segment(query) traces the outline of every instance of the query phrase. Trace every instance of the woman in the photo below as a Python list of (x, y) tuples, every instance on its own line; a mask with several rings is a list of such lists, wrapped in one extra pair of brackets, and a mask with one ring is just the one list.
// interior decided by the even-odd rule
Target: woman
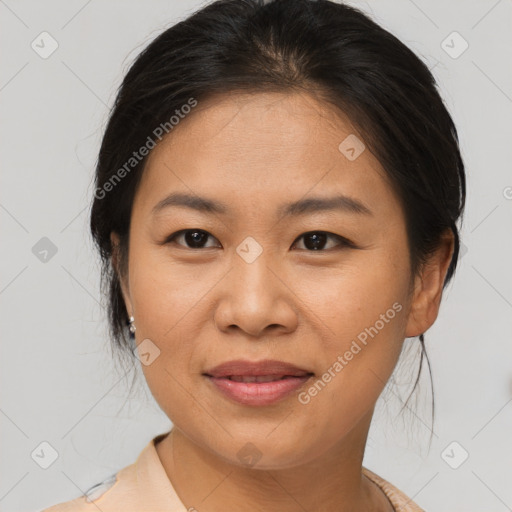
[(113, 341), (121, 354), (135, 352), (154, 398), (172, 422), (172, 430), (153, 439), (132, 464), (78, 499), (51, 507), (47, 511), (280, 511), (414, 511), (423, 510), (400, 490), (361, 464), (375, 404), (398, 362), (405, 339), (418, 336), (424, 357), (424, 334), (436, 320), (443, 290), (455, 272), (459, 248), (458, 222), (465, 203), (465, 176), (455, 128), (426, 66), (400, 41), (354, 8), (324, 0), (278, 0), (264, 4), (255, 0), (218, 0), (165, 31), (142, 52), (125, 77), (106, 128), (98, 160), (90, 228), (104, 262), (104, 283), (108, 286), (110, 324)]

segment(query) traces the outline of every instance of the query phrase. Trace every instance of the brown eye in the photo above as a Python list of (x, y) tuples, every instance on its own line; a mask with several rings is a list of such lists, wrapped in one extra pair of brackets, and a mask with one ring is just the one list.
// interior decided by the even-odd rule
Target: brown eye
[[(338, 235), (321, 231), (314, 231), (303, 234), (296, 240), (304, 239), (305, 250), (312, 251), (320, 251), (326, 249), (326, 244), (329, 239), (337, 241), (334, 245), (334, 247), (338, 246), (345, 247), (354, 247), (354, 244), (350, 241)], [(333, 248), (332, 244), (331, 247), (327, 247), (327, 249)]]
[(196, 229), (188, 229), (186, 230), (182, 230), (173, 234), (167, 238), (165, 243), (177, 243), (179, 246), (184, 244), (176, 241), (184, 238), (185, 246), (186, 248), (197, 249), (212, 247), (204, 245), (206, 244), (208, 237), (215, 238), (204, 230)]

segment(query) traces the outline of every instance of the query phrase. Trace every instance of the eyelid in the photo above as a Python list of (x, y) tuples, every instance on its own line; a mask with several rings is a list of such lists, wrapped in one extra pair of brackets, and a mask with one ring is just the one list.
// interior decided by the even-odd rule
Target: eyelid
[[(336, 239), (338, 243), (337, 247), (357, 248), (357, 245), (350, 240), (340, 235), (322, 230), (310, 230), (299, 235), (293, 242), (292, 247), (301, 239), (306, 236), (311, 234), (322, 233), (328, 236), (326, 238)], [(174, 242), (175, 238), (188, 232), (193, 231), (205, 233), (209, 237), (219, 241), (213, 235), (204, 229), (196, 228), (188, 228), (177, 231), (166, 237), (162, 244), (165, 245)], [(197, 251), (214, 248), (214, 247), (193, 248), (177, 243), (175, 244), (185, 249)], [(300, 249), (306, 252), (317, 253), (328, 252), (334, 249), (323, 249), (315, 251), (316, 250)]]
[[(306, 236), (312, 234), (321, 233), (325, 234), (329, 238), (335, 239), (339, 242), (337, 246), (338, 247), (358, 248), (355, 244), (350, 240), (340, 235), (326, 231), (322, 230), (313, 230), (301, 234), (294, 242), (293, 245), (297, 244), (297, 241)], [(304, 251), (313, 253), (320, 252), (328, 252), (336, 248), (335, 248), (318, 250), (319, 251), (309, 250), (304, 250)]]
[[(201, 232), (206, 234), (209, 238), (213, 238), (218, 241), (212, 234), (205, 230), (198, 228), (188, 228), (177, 231), (166, 237), (162, 243), (162, 245), (166, 245), (174, 242), (174, 239), (181, 235), (185, 234), (188, 232)], [(182, 248), (191, 250), (198, 251), (206, 249), (210, 249), (213, 247), (200, 248), (196, 248), (188, 247), (184, 245), (176, 243), (176, 245)]]

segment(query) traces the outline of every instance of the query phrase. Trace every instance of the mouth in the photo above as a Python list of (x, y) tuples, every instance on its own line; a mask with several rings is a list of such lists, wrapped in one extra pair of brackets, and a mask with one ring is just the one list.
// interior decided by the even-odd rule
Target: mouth
[(240, 375), (233, 375), (224, 377), (222, 377), (236, 382), (251, 383), (256, 383), (273, 382), (286, 379), (293, 379), (301, 376), (287, 375), (278, 376), (274, 375), (262, 375), (258, 376)]
[(250, 361), (246, 360), (233, 360), (218, 365), (204, 372), (204, 375), (212, 377), (238, 378), (257, 377), (273, 378), (273, 380), (278, 380), (284, 377), (302, 377), (314, 373), (291, 363), (275, 360)]
[(281, 361), (267, 361), (254, 362), (239, 360), (221, 364), (202, 374), (214, 385), (215, 391), (220, 391), (223, 396), (239, 404), (255, 406), (270, 405), (283, 400), (291, 395), (304, 385), (315, 373)]

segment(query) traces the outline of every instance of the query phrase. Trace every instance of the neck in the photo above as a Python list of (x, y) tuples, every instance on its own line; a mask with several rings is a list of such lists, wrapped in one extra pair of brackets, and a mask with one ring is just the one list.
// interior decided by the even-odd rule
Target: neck
[(252, 469), (233, 464), (200, 447), (176, 427), (156, 445), (160, 460), (178, 496), (188, 510), (197, 510), (203, 512), (225, 512), (226, 508), (243, 510), (247, 512), (296, 512), (303, 509), (312, 512), (347, 512), (355, 510), (371, 510), (375, 512), (393, 512), (393, 508), (381, 489), (361, 474), (362, 461), (372, 414), (364, 420), (364, 428), (354, 428), (341, 442), (313, 461), (295, 467), (282, 469)]

